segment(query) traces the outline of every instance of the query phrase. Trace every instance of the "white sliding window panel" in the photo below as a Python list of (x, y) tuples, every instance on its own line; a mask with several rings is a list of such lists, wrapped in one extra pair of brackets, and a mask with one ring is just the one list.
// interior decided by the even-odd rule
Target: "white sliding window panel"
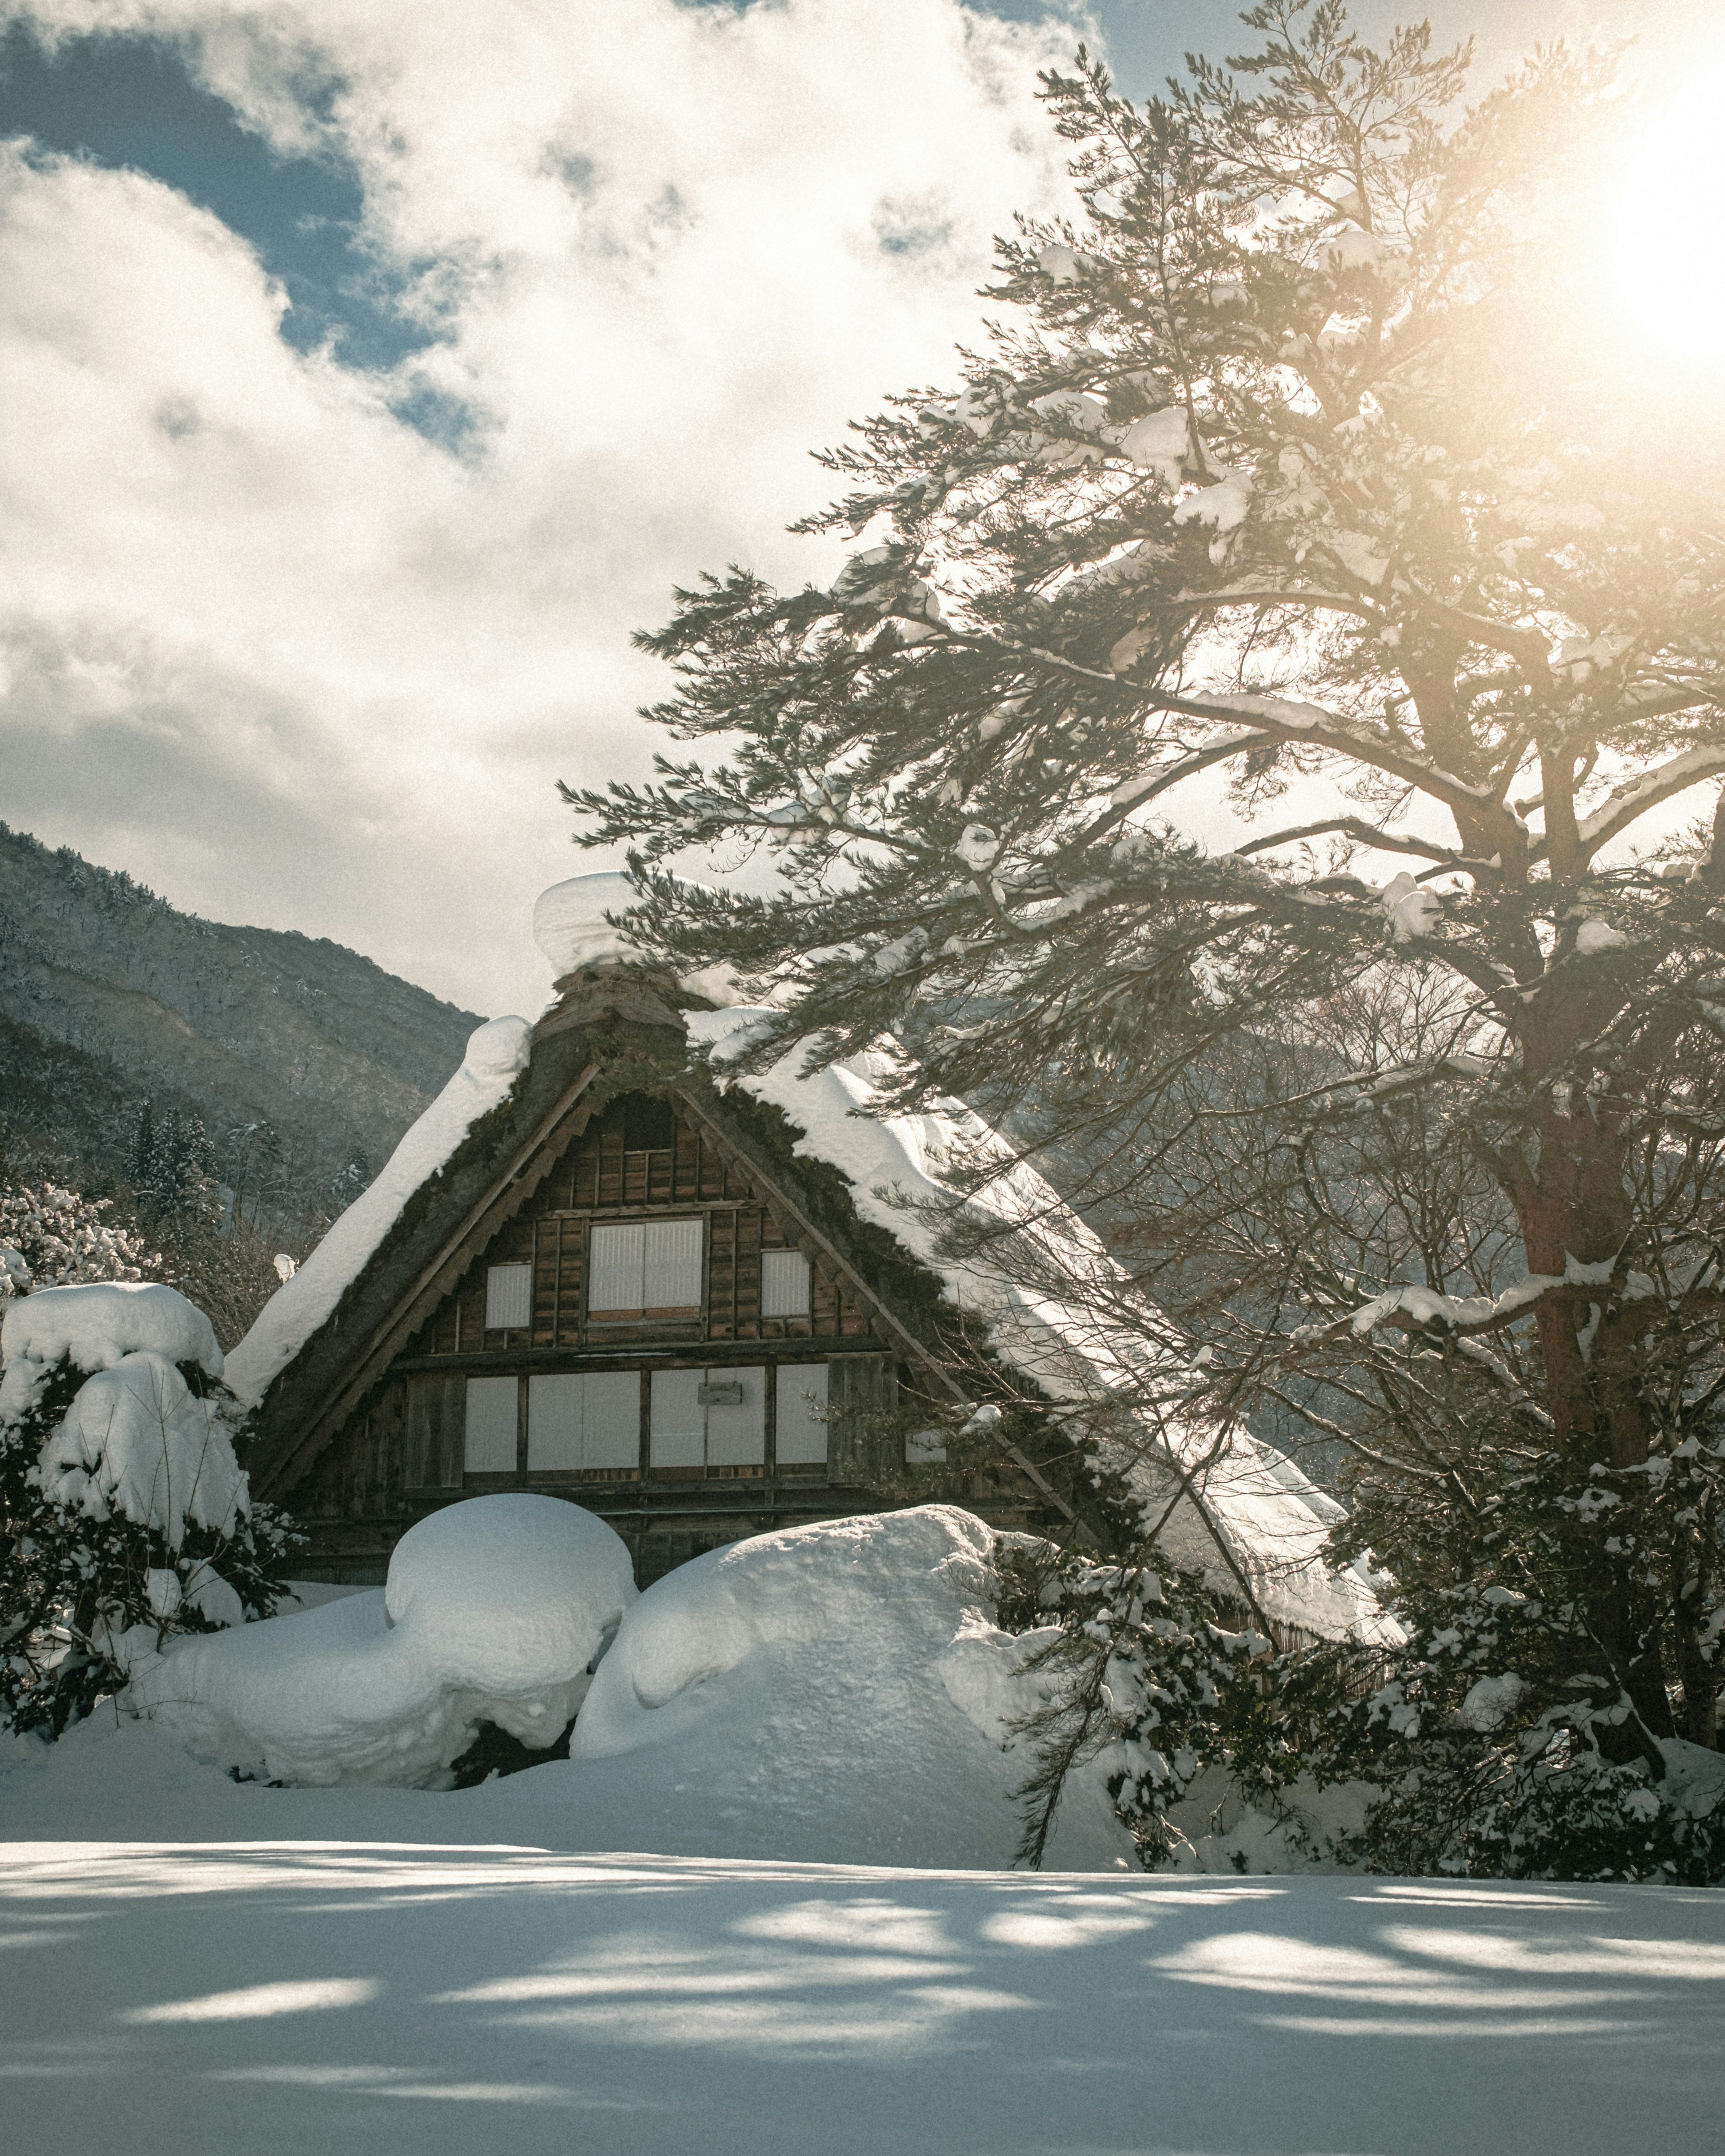
[(699, 1309), (702, 1298), (702, 1264), (705, 1222), (698, 1219), (648, 1224), (644, 1234), (643, 1308), (656, 1311)]
[(698, 1370), (655, 1370), (650, 1374), (649, 1457), (654, 1467), (701, 1466), (705, 1464), (705, 1410), (699, 1399), (707, 1373)]
[(777, 1374), (777, 1403), (775, 1423), (776, 1457), (778, 1466), (824, 1466), (827, 1461), (828, 1428), (825, 1419), (829, 1393), (829, 1367), (824, 1363), (779, 1366)]
[(487, 1330), (529, 1328), (532, 1319), (533, 1268), (531, 1264), (509, 1264), (487, 1268), (485, 1325)]
[(529, 1379), (529, 1471), (637, 1469), (639, 1452), (639, 1373), (627, 1371), (535, 1376)]
[(628, 1371), (586, 1373), (580, 1381), (583, 1388), (583, 1466), (588, 1470), (638, 1470), (640, 1453), (640, 1373)]
[(576, 1374), (535, 1375), (529, 1378), (528, 1435), (528, 1466), (531, 1472), (578, 1469), (585, 1464), (583, 1455), (583, 1378)]
[(518, 1380), (516, 1377), (469, 1378), (466, 1389), (465, 1465), (468, 1472), (513, 1473), (516, 1468)]
[(643, 1294), (646, 1229), (641, 1224), (595, 1225), (590, 1236), (590, 1276), (588, 1300), (588, 1313), (597, 1316), (610, 1313), (639, 1314), (645, 1306)]
[(810, 1269), (809, 1258), (800, 1251), (770, 1251), (762, 1253), (761, 1314), (764, 1317), (806, 1317), (810, 1312)]
[[(763, 1466), (765, 1457), (765, 1368), (730, 1368), (706, 1371), (706, 1459), (708, 1466)], [(723, 1395), (740, 1393), (740, 1399), (727, 1399)]]

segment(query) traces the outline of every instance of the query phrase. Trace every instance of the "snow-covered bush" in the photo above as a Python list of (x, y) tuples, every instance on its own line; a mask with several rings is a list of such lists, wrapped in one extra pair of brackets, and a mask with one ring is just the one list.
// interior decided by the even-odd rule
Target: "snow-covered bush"
[(93, 1199), (50, 1182), (31, 1185), (0, 1181), (0, 1303), (31, 1290), (95, 1281), (138, 1281), (159, 1265), (159, 1257), (139, 1232), (122, 1222), (112, 1199)]
[(236, 1771), (301, 1784), (448, 1787), (451, 1766), (489, 1722), (532, 1750), (548, 1750), (567, 1728), (590, 1682), (591, 1667), (635, 1596), (629, 1548), (612, 1528), (581, 1507), (547, 1496), (506, 1492), (451, 1505), (415, 1524), (393, 1549), (386, 1587), (210, 1638), (168, 1641), (161, 1656), (136, 1668), (127, 1704), (182, 1731), (198, 1754)]
[(1711, 1562), (1725, 1459), (1693, 1445), (1627, 1476), (1599, 1465), (1579, 1490), (1536, 1471), (1493, 1508), (1493, 1531), (1480, 1567), (1548, 1584), (1544, 1594), (1447, 1579), (1400, 1594), (1395, 1606), (1409, 1633), (1403, 1643), (1316, 1642), (1277, 1655), (1268, 1640), (1218, 1624), (1213, 1601), (1196, 1578), (1151, 1573), (1144, 1558), (1109, 1565), (1003, 1549), (1003, 1621), (1020, 1628), (1056, 1622), (1026, 1666), (1047, 1685), (1046, 1701), (1018, 1727), (1037, 1763), (1024, 1784), (1024, 1858), (1039, 1862), (1049, 1823), (1072, 1782), (1099, 1772), (1147, 1866), (1191, 1858), (1170, 1818), (1203, 1775), (1271, 1821), (1286, 1819), (1290, 1791), (1347, 1790), (1358, 1820), (1323, 1840), (1325, 1860), (1390, 1874), (1725, 1883), (1725, 1753), (1673, 1734), (1650, 1735), (1590, 1623), (1583, 1587), (1596, 1567), (1595, 1543), (1637, 1549), (1651, 1576), (1686, 1534), (1700, 1652), (1712, 1665), (1725, 1624)]
[(1368, 1782), (1380, 1792), (1336, 1853), (1373, 1871), (1400, 1874), (1672, 1881), (1717, 1885), (1725, 1881), (1725, 1757), (1673, 1736), (1648, 1746), (1617, 1685), (1588, 1663), (1601, 1661), (1577, 1603), (1547, 1604), (1502, 1588), (1466, 1586), (1419, 1597), (1418, 1623), (1407, 1646), (1368, 1657), (1358, 1649), (1322, 1650), (1278, 1667), (1276, 1715), (1303, 1764), (1323, 1783)]
[(112, 1197), (96, 1198), (46, 1178), (27, 1182), (8, 1173), (0, 1154), (0, 1304), (29, 1290), (99, 1281), (167, 1281), (210, 1315), (223, 1338), (238, 1341), (280, 1281), (272, 1260), (279, 1236), (265, 1237), (238, 1218), (225, 1218), (217, 1184), (194, 1163), (188, 1165), (164, 1203), (161, 1189), (136, 1194), (146, 1206), (143, 1223)]
[(997, 1558), (1002, 1578), (1001, 1617), (1036, 1642), (1023, 1664), (1025, 1675), (1040, 1679), (1045, 1697), (1014, 1727), (1035, 1761), (1018, 1793), (1024, 1810), (1020, 1859), (1040, 1866), (1060, 1804), (1078, 1779), (1099, 1774), (1147, 1869), (1162, 1865), (1178, 1843), (1167, 1817), (1206, 1768), (1221, 1766), (1262, 1779), (1262, 1722), (1271, 1708), (1260, 1674), (1273, 1650), (1268, 1638), (1218, 1624), (1213, 1599), (1197, 1574), (1154, 1572), (1142, 1561), (1106, 1564), (1003, 1543)]
[(278, 1573), (289, 1537), (275, 1517), (254, 1507), (233, 1447), (239, 1410), (220, 1382), (223, 1358), (207, 1317), (166, 1285), (107, 1278), (8, 1298), (0, 1337), (0, 1720), (55, 1735), (124, 1684), (131, 1661), (172, 1633), (209, 1630), (267, 1613), (284, 1586)]

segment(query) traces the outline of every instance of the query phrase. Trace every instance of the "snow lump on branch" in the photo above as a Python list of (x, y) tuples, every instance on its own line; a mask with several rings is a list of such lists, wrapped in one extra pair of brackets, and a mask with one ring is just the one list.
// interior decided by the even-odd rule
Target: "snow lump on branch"
[(43, 1450), (33, 1478), (51, 1502), (100, 1522), (117, 1514), (162, 1536), (171, 1550), (181, 1548), (188, 1519), (220, 1535), (230, 1535), (249, 1509), (249, 1488), (214, 1402), (194, 1397), (175, 1364), (161, 1353), (135, 1352), (88, 1379)]

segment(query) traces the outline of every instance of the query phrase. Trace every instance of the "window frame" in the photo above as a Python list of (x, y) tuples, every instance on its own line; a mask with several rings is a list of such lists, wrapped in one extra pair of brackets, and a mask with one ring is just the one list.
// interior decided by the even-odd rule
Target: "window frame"
[[(536, 1283), (534, 1262), (529, 1260), (488, 1264), (486, 1270), (483, 1328), (485, 1332), (531, 1331)], [(517, 1308), (525, 1304), (524, 1314), (518, 1318), (507, 1317), (494, 1321), (494, 1306), (502, 1303), (506, 1296), (510, 1296)], [(499, 1276), (526, 1275), (524, 1296), (520, 1291), (523, 1285), (518, 1278), (505, 1284)]]
[[(656, 1321), (684, 1322), (705, 1316), (709, 1239), (706, 1215), (702, 1212), (658, 1219), (588, 1222), (583, 1296), (585, 1316), (589, 1326), (639, 1325)], [(686, 1302), (648, 1303), (649, 1240), (655, 1229), (694, 1228), (696, 1247), (687, 1261), (692, 1268), (693, 1297)], [(641, 1300), (636, 1303), (596, 1306), (593, 1299), (595, 1281), (601, 1273), (597, 1247), (600, 1236), (633, 1235), (639, 1239), (639, 1257), (629, 1262), (637, 1270)], [(614, 1265), (605, 1269), (614, 1275), (621, 1269)]]

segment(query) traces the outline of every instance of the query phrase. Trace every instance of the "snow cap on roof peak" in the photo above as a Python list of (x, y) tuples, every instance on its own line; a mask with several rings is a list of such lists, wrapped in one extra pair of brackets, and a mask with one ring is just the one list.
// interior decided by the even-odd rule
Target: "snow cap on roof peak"
[(639, 896), (621, 872), (609, 871), (582, 875), (554, 885), (541, 894), (534, 907), (532, 934), (557, 978), (586, 968), (640, 962), (642, 956), (605, 917), (608, 913), (624, 913), (639, 903)]

